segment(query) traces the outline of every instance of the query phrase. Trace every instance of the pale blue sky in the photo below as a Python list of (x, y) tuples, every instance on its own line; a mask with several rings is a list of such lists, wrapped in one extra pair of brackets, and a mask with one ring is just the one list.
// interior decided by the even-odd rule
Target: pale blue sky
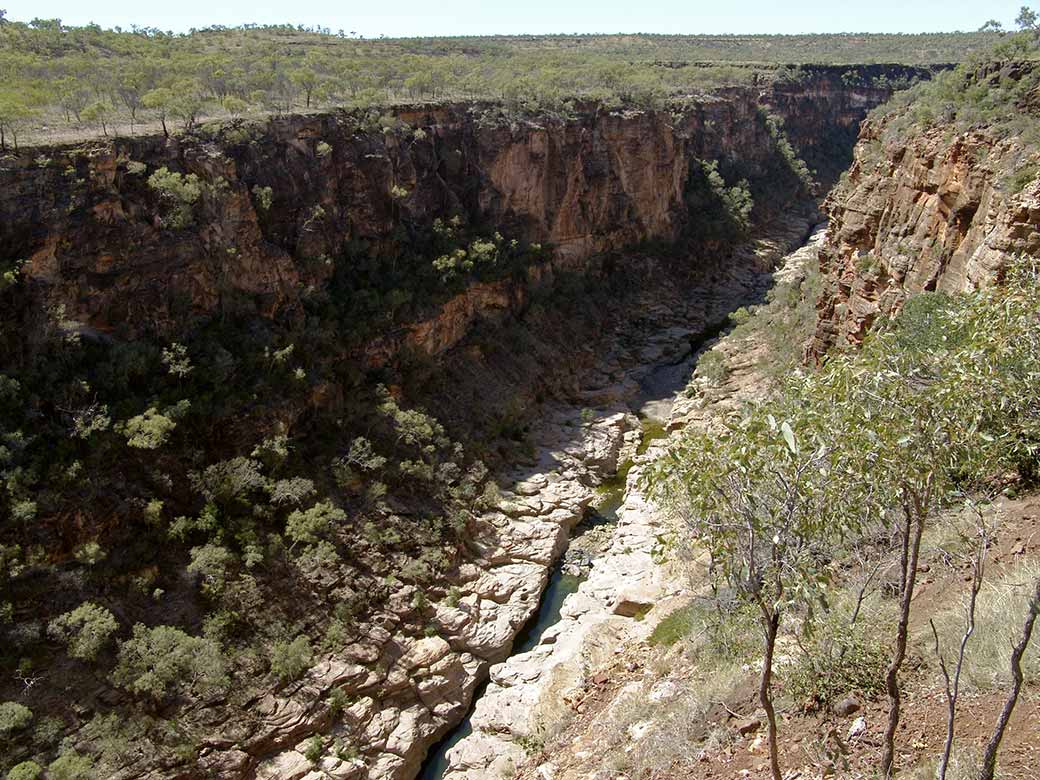
[(527, 33), (620, 32), (684, 33), (921, 32), (974, 30), (991, 17), (1011, 25), (1023, 0), (815, 0), (593, 0), (370, 0), (345, 3), (340, 0), (310, 0), (306, 2), (266, 4), (248, 0), (177, 0), (163, 4), (133, 0), (0, 0), (10, 19), (27, 21), (35, 17), (63, 19), (68, 24), (82, 24), (92, 21), (105, 27), (139, 25), (179, 31), (215, 24), (266, 23), (298, 23), (359, 32), (367, 37), (460, 34), (470, 35)]

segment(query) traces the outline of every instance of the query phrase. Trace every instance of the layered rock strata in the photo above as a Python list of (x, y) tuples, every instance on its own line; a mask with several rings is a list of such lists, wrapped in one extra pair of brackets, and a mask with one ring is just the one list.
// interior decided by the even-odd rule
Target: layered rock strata
[[(980, 123), (959, 131), (941, 123), (926, 129), (908, 123), (902, 112), (892, 112), (863, 124), (852, 167), (826, 203), (831, 229), (820, 259), (826, 282), (819, 301), (818, 326), (806, 352), (811, 360), (820, 361), (830, 347), (856, 347), (876, 320), (894, 315), (909, 297), (924, 290), (955, 294), (997, 281), (1016, 256), (1040, 254), (1040, 169), (1035, 149), (1017, 136)], [(1006, 66), (1008, 78), (1020, 77), (1023, 71)]]
[[(690, 220), (683, 198), (692, 160), (720, 160), (753, 181), (772, 176), (783, 161), (765, 120), (767, 112), (783, 121), (796, 152), (827, 159), (822, 138), (845, 134), (892, 92), (868, 66), (859, 82), (826, 70), (805, 73), (800, 81), (738, 87), (688, 99), (680, 114), (663, 111), (609, 111), (586, 105), (571, 117), (501, 120), (490, 105), (458, 105), (401, 108), (385, 130), (354, 114), (277, 117), (263, 123), (234, 123), (188, 136), (117, 139), (27, 150), (0, 160), (0, 266), (20, 261), (36, 300), (63, 308), (65, 319), (101, 336), (183, 335), (184, 329), (217, 314), (299, 317), (307, 297), (328, 286), (337, 260), (363, 244), (372, 252), (393, 251), (400, 226), (429, 226), (435, 218), (458, 214), (511, 238), (554, 246), (550, 267), (530, 266), (522, 283), (512, 279), (476, 284), (450, 300), (412, 312), (413, 324), (368, 346), (373, 360), (382, 361), (404, 344), (434, 355), (454, 347), (477, 320), (523, 306), (527, 287), (552, 277), (553, 270), (581, 270), (593, 256), (644, 241), (676, 239)], [(148, 182), (162, 168), (197, 179), (199, 193), (165, 193)], [(891, 66), (894, 77), (925, 77), (928, 72)], [(170, 208), (182, 208), (183, 224), (169, 220)]]

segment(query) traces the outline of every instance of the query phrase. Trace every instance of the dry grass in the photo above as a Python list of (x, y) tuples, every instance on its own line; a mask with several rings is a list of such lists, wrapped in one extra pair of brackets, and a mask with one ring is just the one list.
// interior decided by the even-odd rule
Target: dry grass
[[(979, 757), (975, 752), (964, 749), (959, 750), (955, 748), (946, 773), (946, 780), (977, 780), (980, 767)], [(933, 759), (921, 763), (914, 767), (899, 774), (900, 780), (935, 780), (938, 776), (939, 763), (938, 759)], [(998, 769), (995, 775), (995, 780), (1014, 780), (1009, 776)]]
[(725, 726), (725, 719), (709, 718), (709, 713), (721, 702), (727, 700), (747, 674), (738, 664), (727, 664), (691, 680), (684, 674), (681, 681), (674, 678), (668, 682), (679, 690), (673, 695), (653, 701), (649, 684), (633, 690), (613, 706), (602, 722), (603, 727), (599, 732), (603, 740), (602, 766), (627, 776), (656, 780), (684, 776), (697, 765), (702, 751), (714, 752), (723, 748), (732, 740), (732, 731)]
[[(978, 691), (995, 691), (1006, 689), (1010, 681), (1010, 657), (1012, 645), (1020, 635), (1035, 581), (1040, 575), (1040, 561), (1034, 560), (1020, 563), (998, 578), (984, 584), (979, 596), (976, 612), (976, 630), (968, 643), (962, 681), (968, 688)], [(965, 610), (962, 598), (957, 603), (939, 613), (935, 619), (941, 645), (948, 656), (954, 654), (964, 631)], [(1040, 679), (1040, 642), (1034, 637), (1022, 662), (1027, 685)]]

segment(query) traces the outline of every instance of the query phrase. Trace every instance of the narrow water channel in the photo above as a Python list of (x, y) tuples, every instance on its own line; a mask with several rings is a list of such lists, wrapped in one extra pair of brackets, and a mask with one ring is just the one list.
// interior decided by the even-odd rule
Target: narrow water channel
[[(630, 408), (641, 419), (642, 437), (635, 455), (646, 453), (653, 441), (668, 436), (665, 426), (677, 398), (689, 384), (698, 360), (714, 341), (732, 327), (731, 321), (726, 317), (708, 324), (699, 334), (690, 338), (689, 351), (671, 363), (658, 365), (649, 370), (639, 382), (639, 393), (630, 403)], [(576, 592), (587, 575), (573, 573), (566, 551), (553, 567), (537, 613), (516, 637), (511, 656), (529, 652), (538, 646), (546, 632), (560, 620), (562, 607), (567, 597)], [(617, 473), (597, 488), (597, 500), (585, 518), (572, 531), (570, 543), (598, 527), (617, 524), (617, 513), (623, 502), (628, 473), (634, 463), (629, 460), (619, 465)], [(450, 750), (473, 733), (471, 718), (477, 703), (484, 694), (488, 684), (486, 680), (476, 690), (465, 720), (439, 743), (431, 747), (417, 780), (442, 780), (449, 767), (447, 755)], [(748, 303), (760, 302), (755, 296), (749, 296)], [(815, 232), (815, 227), (806, 237), (804, 245)], [(763, 297), (766, 287), (756, 292)]]
[[(586, 576), (568, 573), (567, 554), (558, 558), (551, 571), (549, 581), (542, 595), (538, 611), (516, 637), (511, 655), (517, 655), (531, 651), (539, 645), (546, 631), (559, 622), (563, 605), (567, 597), (576, 592)], [(419, 780), (441, 780), (448, 768), (447, 752), (472, 732), (471, 716), (476, 703), (483, 694), (486, 687), (485, 682), (475, 692), (470, 711), (463, 722), (441, 742), (431, 747), (419, 776)], [(617, 522), (617, 511), (621, 506), (623, 495), (623, 487), (619, 490), (601, 491), (599, 500), (586, 516), (574, 529), (571, 536), (572, 541), (590, 530)]]
[[(511, 655), (517, 655), (531, 651), (539, 645), (546, 631), (559, 622), (563, 605), (568, 596), (576, 592), (587, 576), (571, 573), (566, 552), (554, 564), (540, 602), (538, 612), (516, 637)], [(602, 527), (616, 524), (618, 517), (617, 512), (623, 502), (627, 473), (631, 465), (630, 461), (620, 467), (617, 475), (603, 483), (597, 490), (597, 500), (580, 523), (572, 530), (571, 543), (586, 533)], [(463, 722), (441, 741), (430, 748), (417, 780), (442, 780), (449, 766), (447, 754), (453, 747), (472, 733), (472, 712), (487, 686), (486, 681), (475, 691), (470, 710)], [(650, 418), (642, 418), (643, 434), (637, 453), (645, 452), (652, 441), (666, 435), (661, 421)]]

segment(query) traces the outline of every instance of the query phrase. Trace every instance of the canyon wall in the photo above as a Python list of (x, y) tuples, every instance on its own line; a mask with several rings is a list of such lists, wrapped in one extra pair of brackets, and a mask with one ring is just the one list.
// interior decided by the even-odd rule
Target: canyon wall
[[(167, 337), (220, 311), (275, 317), (298, 317), (305, 297), (329, 284), (336, 262), (362, 241), (369, 252), (392, 254), (406, 235), (438, 218), (461, 213), (471, 225), (486, 225), (509, 239), (552, 244), (554, 269), (580, 269), (591, 256), (648, 240), (675, 241), (689, 219), (683, 200), (692, 158), (717, 159), (753, 181), (773, 175), (778, 151), (763, 118), (766, 110), (783, 120), (795, 150), (817, 165), (848, 152), (826, 148), (855, 128), (868, 110), (891, 94), (889, 85), (875, 83), (885, 70), (872, 65), (857, 79), (842, 76), (857, 69), (810, 70), (800, 81), (736, 88), (689, 101), (681, 114), (659, 111), (605, 111), (585, 105), (571, 119), (495, 120), (490, 106), (458, 105), (398, 109), (393, 129), (348, 114), (279, 117), (260, 123), (235, 122), (188, 136), (101, 140), (57, 148), (38, 148), (5, 157), (0, 167), (0, 265), (25, 260), (23, 272), (36, 298), (64, 308), (64, 316), (87, 331), (129, 337), (148, 332)], [(454, 346), (473, 320), (523, 301), (514, 284), (494, 280), (465, 292), (460, 299), (413, 307), (407, 320), (430, 320), (444, 306), (444, 329), (430, 324), (395, 335), (433, 354)], [(188, 225), (173, 230), (164, 216), (173, 205), (147, 183), (150, 175), (162, 168), (197, 176), (202, 190), (187, 207)], [(893, 78), (924, 77), (927, 72), (893, 67)], [(548, 269), (531, 267), (527, 277), (540, 279)], [(379, 344), (376, 353), (392, 352), (396, 345)], [(783, 204), (759, 204), (778, 212)]]
[[(924, 291), (955, 293), (997, 281), (1016, 256), (1040, 254), (1040, 187), (1035, 146), (1024, 141), (1019, 133), (994, 123), (979, 122), (965, 128), (942, 120), (931, 126), (911, 122), (903, 111), (894, 111), (864, 122), (850, 170), (829, 197), (825, 207), (830, 221), (828, 239), (821, 253), (821, 268), (827, 280), (819, 302), (817, 331), (807, 347), (807, 357), (818, 362), (830, 347), (844, 348), (859, 345), (875, 320), (896, 314), (909, 296)], [(985, 67), (974, 78), (1020, 79), (1036, 67), (1012, 63)]]

